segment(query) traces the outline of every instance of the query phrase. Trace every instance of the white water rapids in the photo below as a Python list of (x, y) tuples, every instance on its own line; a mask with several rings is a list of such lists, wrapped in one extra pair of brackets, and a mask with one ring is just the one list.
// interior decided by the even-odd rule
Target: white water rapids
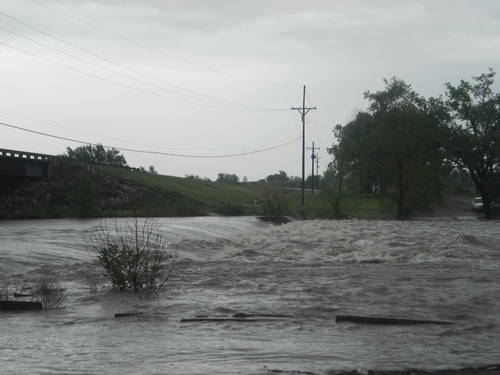
[[(231, 218), (160, 218), (161, 229), (170, 237), (172, 250), (177, 249), (180, 260), (167, 287), (152, 296), (114, 291), (106, 285), (102, 272), (92, 261), (95, 255), (87, 249), (82, 234), (100, 221), (54, 220), (0, 222), (0, 273), (12, 286), (50, 271), (57, 273), (65, 290), (66, 300), (64, 309), (27, 313), (0, 312), (0, 374), (268, 374), (271, 370), (304, 371), (322, 374), (341, 369), (453, 368), (500, 363), (500, 222), (439, 220), (429, 221), (298, 221), (274, 227), (249, 217)], [(454, 325), (374, 326), (335, 322), (335, 314), (382, 316), (453, 321)], [(248, 323), (233, 322), (181, 323), (180, 319), (198, 315), (229, 316), (237, 312), (290, 315), (290, 318)], [(132, 310), (144, 312), (141, 316), (116, 319), (113, 314)]]

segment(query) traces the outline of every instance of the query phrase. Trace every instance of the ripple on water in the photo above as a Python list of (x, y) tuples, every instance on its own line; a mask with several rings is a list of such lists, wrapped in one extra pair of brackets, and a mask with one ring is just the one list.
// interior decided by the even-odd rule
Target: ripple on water
[[(11, 229), (22, 237), (9, 235), (9, 223), (1, 225), (0, 270), (22, 274), (10, 276), (12, 281), (35, 277), (50, 271), (58, 273), (67, 292), (66, 308), (34, 314), (2, 314), (0, 346), (5, 371), (13, 373), (178, 373), (254, 373), (266, 367), (324, 373), (327, 369), (358, 368), (447, 367), (490, 363), (498, 360), (500, 280), (499, 265), (500, 227), (498, 223), (480, 222), (307, 221), (290, 223), (279, 227), (257, 224), (254, 219), (195, 218), (162, 220), (161, 225), (170, 235), (181, 260), (166, 289), (152, 295), (118, 292), (106, 287), (102, 272), (85, 249), (81, 234), (97, 222), (60, 221), (13, 223)], [(378, 327), (335, 323), (335, 314), (381, 315), (456, 321), (453, 326)], [(230, 316), (241, 312), (251, 314), (261, 313), (291, 316), (273, 321), (180, 324), (180, 319), (197, 315)], [(114, 313), (140, 311), (142, 315), (115, 320)]]

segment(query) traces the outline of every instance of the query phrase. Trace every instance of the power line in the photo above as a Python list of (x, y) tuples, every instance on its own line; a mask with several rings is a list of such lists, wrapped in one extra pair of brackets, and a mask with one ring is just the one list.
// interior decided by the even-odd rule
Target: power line
[[(167, 89), (161, 86), (156, 85), (146, 81), (138, 79), (129, 75), (118, 72), (95, 63), (86, 59), (84, 59), (51, 46), (11, 30), (0, 25), (0, 29), (2, 29), (12, 34), (48, 49), (82, 62), (97, 68), (120, 76), (143, 84), (151, 86), (158, 89), (176, 93), (175, 91)], [(171, 99), (175, 100), (174, 98)]]
[(119, 86), (132, 90), (154, 96), (185, 103), (205, 106), (224, 110), (228, 110), (245, 111), (244, 109), (239, 109), (223, 107), (208, 103), (199, 103), (177, 98), (170, 97), (163, 94), (157, 93), (123, 83), (112, 80), (92, 73), (86, 72), (77, 68), (58, 62), (51, 60), (33, 53), (8, 44), (0, 41), (0, 44), (7, 47), (22, 53), (36, 58), (44, 61), (48, 63), (56, 65), (90, 77), (97, 79)]
[[(320, 127), (320, 120), (319, 111), (315, 111), (312, 116), (312, 121), (315, 129), (316, 135), (316, 139), (320, 139), (319, 129)], [(308, 93), (306, 96), (306, 102), (309, 106), (312, 102), (312, 97), (311, 99), (310, 91), (308, 91)]]
[[(85, 20), (66, 11), (63, 11), (48, 4), (42, 1), (36, 0), (31, 0), (39, 5), (51, 10), (53, 12), (57, 13), (73, 20), (77, 22), (98, 30), (113, 37), (154, 53), (171, 58), (173, 56), (168, 56), (164, 51), (160, 51), (138, 41), (130, 38), (101, 26), (90, 22)], [(217, 72), (217, 70), (211, 69), (207, 69), (209, 70)], [(190, 91), (192, 90), (186, 89)]]
[[(122, 64), (101, 56), (85, 48), (80, 47), (72, 42), (69, 42), (59, 37), (41, 29), (37, 27), (31, 25), (19, 19), (0, 11), (0, 15), (5, 17), (40, 33), (80, 51), (90, 55), (94, 57), (104, 61), (109, 64), (114, 65), (132, 72), (146, 77), (153, 80), (158, 80), (157, 78), (149, 76), (137, 71)], [(193, 98), (193, 96), (182, 93), (177, 91), (166, 89), (167, 90), (179, 94)]]
[[(219, 155), (204, 155), (182, 154), (136, 149), (119, 147), (104, 145), (101, 145), (106, 148), (137, 153), (148, 154), (152, 154), (164, 156), (191, 158), (227, 158), (245, 156), (270, 151), (284, 147), (300, 139), (299, 136), (284, 143), (274, 146), (258, 149), (251, 151), (238, 153)], [(19, 130), (52, 138), (82, 144), (86, 144), (94, 146), (99, 144), (76, 139), (59, 136), (26, 128), (3, 122), (0, 122), (0, 126), (3, 126)]]
[[(39, 28), (31, 25), (17, 18), (0, 11), (0, 15), (12, 20), (29, 28), (78, 50), (108, 63), (155, 81), (158, 81), (166, 85), (176, 88), (177, 91), (170, 89), (162, 88), (165, 90), (188, 97), (191, 97), (192, 99), (208, 101), (212, 104), (227, 106), (236, 108), (240, 110), (255, 111), (285, 111), (286, 109), (267, 108), (251, 106), (203, 94), (182, 87), (138, 71), (120, 63), (109, 59), (91, 51), (50, 33)], [(179, 91), (180, 90), (191, 92), (191, 94), (187, 94)], [(198, 103), (190, 102), (192, 104), (196, 104)]]
[(55, 128), (67, 130), (74, 132), (78, 132), (79, 133), (101, 138), (105, 138), (111, 140), (120, 142), (124, 142), (130, 145), (138, 146), (143, 147), (147, 147), (147, 146), (127, 140), (115, 137), (111, 137), (79, 129), (76, 129), (55, 124), (50, 122), (38, 120), (32, 118), (11, 113), (10, 112), (0, 111), (0, 115), (1, 114), (20, 119), (36, 123)]

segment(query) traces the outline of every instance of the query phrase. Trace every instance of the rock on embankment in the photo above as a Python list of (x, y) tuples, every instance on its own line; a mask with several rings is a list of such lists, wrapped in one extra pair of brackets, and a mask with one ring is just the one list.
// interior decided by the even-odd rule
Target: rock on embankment
[[(51, 165), (51, 179), (23, 180), (13, 180), (6, 184), (0, 193), (0, 219), (35, 218), (86, 217), (115, 216), (113, 212), (126, 211), (133, 212), (137, 211), (140, 215), (153, 216), (190, 216), (203, 214), (203, 204), (176, 192), (159, 189), (154, 190), (129, 180), (119, 178), (103, 171), (97, 166), (73, 162), (61, 161), (56, 161)], [(141, 173), (136, 170), (129, 173)]]

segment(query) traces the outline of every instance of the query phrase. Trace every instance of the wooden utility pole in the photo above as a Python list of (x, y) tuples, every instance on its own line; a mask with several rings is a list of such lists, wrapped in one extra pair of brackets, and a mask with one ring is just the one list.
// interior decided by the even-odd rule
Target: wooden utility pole
[(301, 195), (301, 208), (304, 208), (304, 202), (305, 180), (305, 117), (310, 110), (316, 110), (316, 107), (305, 107), (305, 95), (306, 87), (304, 84), (303, 89), (303, 100), (302, 107), (292, 107), (291, 110), (297, 110), (301, 114), (302, 124), (302, 172)]
[(312, 177), (311, 182), (311, 194), (314, 194), (314, 181), (315, 171), (314, 173), (315, 165), (315, 159), (317, 162), (317, 157), (319, 157), (315, 154), (315, 150), (319, 150), (320, 149), (319, 147), (315, 148), (315, 145), (313, 140), (312, 145), (312, 147), (308, 147), (307, 149), (310, 150), (312, 150), (311, 159), (312, 163), (311, 176)]

